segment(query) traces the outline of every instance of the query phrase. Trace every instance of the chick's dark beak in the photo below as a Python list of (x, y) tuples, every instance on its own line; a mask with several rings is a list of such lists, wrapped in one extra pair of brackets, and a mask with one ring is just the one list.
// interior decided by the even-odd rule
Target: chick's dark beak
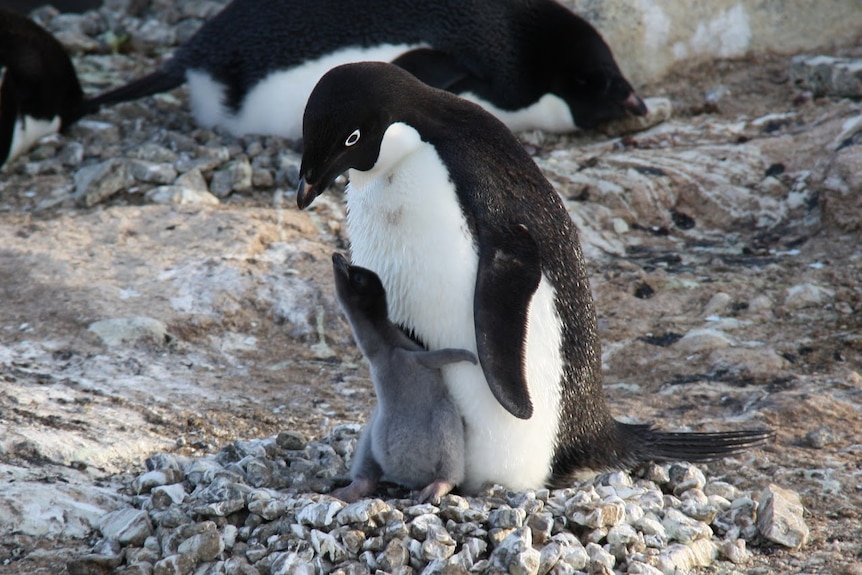
[(318, 186), (307, 184), (305, 177), (300, 177), (298, 188), (296, 193), (297, 205), (301, 210), (308, 207), (320, 193)]

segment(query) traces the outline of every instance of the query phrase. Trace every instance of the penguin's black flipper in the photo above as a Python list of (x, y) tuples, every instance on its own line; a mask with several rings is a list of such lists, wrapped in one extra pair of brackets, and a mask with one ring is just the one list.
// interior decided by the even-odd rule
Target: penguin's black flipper
[(409, 72), (424, 83), (433, 87), (451, 91), (454, 86), (471, 76), (470, 72), (447, 53), (430, 48), (418, 48), (404, 53), (391, 62)]
[(132, 81), (124, 85), (94, 97), (85, 99), (79, 115), (83, 115), (96, 112), (104, 105), (110, 105), (133, 100), (171, 90), (183, 84), (186, 80), (184, 70), (180, 67), (172, 67), (167, 65), (147, 75)]
[(537, 244), (523, 225), (518, 225), (502, 230), (480, 232), (478, 269), (475, 293), (474, 316), (479, 360), (492, 393), (504, 408), (518, 418), (528, 419), (532, 416), (533, 408), (525, 376), (524, 365), (528, 306), (540, 282), (542, 274), (541, 260)]
[(631, 444), (638, 447), (636, 455), (640, 461), (685, 461), (694, 462), (714, 460), (765, 444), (775, 436), (774, 431), (766, 429), (756, 430), (742, 430), (723, 432), (666, 432), (658, 431), (647, 425), (631, 425), (617, 422), (624, 432), (623, 435), (630, 435)]

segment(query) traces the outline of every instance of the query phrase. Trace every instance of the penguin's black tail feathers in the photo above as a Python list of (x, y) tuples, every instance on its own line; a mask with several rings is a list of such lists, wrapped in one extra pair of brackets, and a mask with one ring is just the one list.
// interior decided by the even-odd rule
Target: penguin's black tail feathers
[(132, 81), (124, 85), (94, 97), (84, 99), (79, 108), (76, 119), (88, 114), (97, 112), (103, 106), (134, 100), (170, 90), (179, 86), (185, 82), (185, 75), (182, 69), (162, 68), (147, 75)]
[(677, 461), (702, 462), (715, 460), (766, 444), (775, 436), (774, 431), (767, 429), (720, 432), (666, 432), (655, 430), (651, 425), (633, 425), (618, 422), (620, 434), (624, 440), (629, 439), (629, 445), (636, 446), (633, 452), (639, 461)]

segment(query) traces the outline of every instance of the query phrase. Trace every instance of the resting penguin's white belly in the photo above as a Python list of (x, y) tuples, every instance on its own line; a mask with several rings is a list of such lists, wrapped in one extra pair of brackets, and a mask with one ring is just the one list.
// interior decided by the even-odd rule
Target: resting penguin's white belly
[(514, 111), (503, 110), (471, 93), (460, 93), (461, 97), (480, 105), (504, 123), (514, 132), (537, 129), (553, 133), (567, 133), (575, 130), (576, 126), (568, 104), (558, 96), (551, 94), (545, 94), (536, 102), (529, 107)]
[[(473, 308), (478, 256), (447, 171), (433, 147), (421, 142), (415, 130), (403, 124), (393, 124), (385, 134), (377, 166), (368, 172), (351, 171), (347, 196), (349, 232), (354, 263), (378, 272), (386, 288), (391, 318), (415, 330), (430, 348), (457, 347), (477, 352)], [(559, 319), (555, 311), (553, 289), (544, 277), (530, 305), (527, 338), (526, 371), (535, 412), (530, 420), (519, 420), (504, 410), (490, 392), (481, 367), (464, 362), (443, 367), (444, 380), (466, 423), (466, 476), (462, 488), (469, 492), (479, 489), (484, 482), (501, 483), (512, 489), (541, 488), (550, 473), (559, 420), (561, 365), (561, 333)]]
[[(56, 116), (49, 120), (38, 119), (30, 116), (19, 116), (14, 123), (9, 152), (6, 160), (10, 162), (19, 155), (27, 151), (41, 138), (47, 135), (58, 131), (60, 127), (61, 121), (60, 117)], [(0, 166), (2, 166), (3, 158), (0, 158)]]
[(272, 73), (262, 80), (249, 91), (239, 110), (235, 113), (224, 104), (226, 97), (226, 87), (202, 69), (191, 69), (186, 72), (190, 95), (190, 105), (197, 122), (204, 127), (220, 126), (237, 136), (246, 134), (275, 135), (295, 139), (302, 137), (302, 116), (309, 96), (320, 77), (333, 67), (346, 63), (364, 61), (391, 61), (417, 45), (382, 45), (374, 48), (347, 48), (304, 63), (299, 66)]

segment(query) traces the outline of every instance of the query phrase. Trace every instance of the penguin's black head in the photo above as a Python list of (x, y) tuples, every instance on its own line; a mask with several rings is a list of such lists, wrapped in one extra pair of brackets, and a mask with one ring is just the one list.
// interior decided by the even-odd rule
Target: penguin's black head
[(300, 171), (300, 182), (297, 194), (297, 206), (303, 210), (334, 181), (336, 177), (351, 168), (364, 171), (370, 170), (377, 162), (384, 133), (393, 120), (392, 114), (398, 107), (392, 96), (400, 92), (396, 84), (407, 82), (408, 86), (416, 81), (407, 73), (389, 64), (374, 62), (362, 62), (336, 67), (325, 74), (314, 88), (307, 103), (303, 119), (303, 156)]
[(378, 275), (374, 272), (362, 267), (350, 265), (342, 254), (335, 252), (332, 257), (337, 297), (347, 312), (360, 312), (368, 318), (383, 320), (387, 319), (387, 302), (385, 289)]
[(576, 76), (560, 79), (559, 85), (555, 90), (568, 104), (576, 125), (585, 129), (591, 129), (604, 122), (621, 118), (628, 115), (643, 116), (648, 112), (647, 108), (628, 82), (617, 70), (606, 68), (590, 70)]
[(560, 11), (552, 18), (545, 18), (557, 29), (545, 31), (546, 41), (554, 43), (553, 53), (559, 54), (559, 59), (552, 62), (543, 61), (548, 77), (552, 78), (551, 91), (567, 102), (576, 125), (581, 128), (590, 129), (606, 121), (622, 118), (628, 115), (644, 116), (648, 109), (619, 69), (611, 50), (598, 31), (589, 23), (564, 7), (558, 5), (552, 9)]

